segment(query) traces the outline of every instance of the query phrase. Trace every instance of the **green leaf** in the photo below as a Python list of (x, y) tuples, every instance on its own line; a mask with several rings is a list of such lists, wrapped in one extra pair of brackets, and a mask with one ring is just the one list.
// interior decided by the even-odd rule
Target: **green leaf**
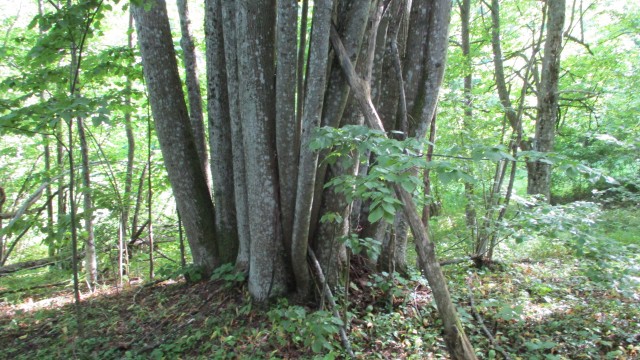
[(384, 210), (381, 206), (377, 206), (369, 213), (368, 220), (370, 223), (374, 223), (380, 220), (385, 214)]

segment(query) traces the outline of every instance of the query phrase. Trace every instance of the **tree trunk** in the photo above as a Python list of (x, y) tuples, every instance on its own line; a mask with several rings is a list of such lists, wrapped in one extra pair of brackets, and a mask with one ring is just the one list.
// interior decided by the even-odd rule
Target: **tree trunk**
[(154, 270), (154, 242), (152, 208), (153, 210), (153, 201), (152, 168), (152, 132), (151, 119), (147, 118), (147, 168), (149, 168), (147, 182), (148, 187), (147, 190), (147, 211), (148, 233), (149, 255), (149, 279), (153, 280), (155, 275)]
[(85, 132), (83, 119), (79, 117), (77, 119), (78, 135), (80, 140), (81, 154), (81, 161), (84, 209), (84, 222), (86, 234), (85, 246), (86, 258), (85, 256), (87, 280), (91, 288), (97, 285), (97, 260), (93, 221), (93, 204), (91, 192), (91, 176), (89, 162), (88, 146)]
[[(471, 0), (464, 0), (460, 3), (461, 31), (461, 39), (462, 51), (465, 63), (464, 88), (464, 110), (463, 125), (464, 129), (470, 131), (473, 121), (473, 67), (470, 43), (470, 26)], [(472, 240), (475, 241), (476, 237), (476, 213), (474, 201), (474, 191), (475, 187), (473, 183), (464, 182), (464, 192), (467, 202), (465, 206), (465, 217), (469, 232)], [(463, 146), (465, 141), (464, 136), (462, 136)]]
[[(58, 177), (57, 186), (58, 196), (56, 206), (56, 223), (57, 231), (56, 238), (53, 239), (54, 255), (57, 255), (61, 248), (67, 238), (67, 232), (68, 228), (65, 223), (65, 218), (67, 214), (67, 194), (65, 191), (65, 175)], [(63, 175), (66, 168), (64, 151), (64, 143), (61, 141), (64, 137), (63, 121), (59, 121), (55, 128), (56, 137), (58, 140), (56, 144), (56, 157), (57, 167)], [(68, 265), (63, 263), (62, 266), (68, 267)]]
[(206, 37), (208, 113), (210, 146), (212, 154), (211, 169), (213, 180), (213, 191), (215, 207), (215, 223), (219, 246), (220, 262), (225, 263), (230, 263), (235, 261), (238, 255), (238, 224), (236, 216), (236, 197), (234, 191), (234, 172), (237, 171), (234, 164), (234, 142), (232, 128), (232, 119), (230, 111), (230, 98), (228, 94), (228, 77), (233, 77), (232, 73), (226, 71), (225, 51), (224, 47), (222, 9), (220, 0), (208, 0), (205, 4), (205, 29)]
[[(414, 93), (412, 89), (405, 89), (404, 82), (402, 63), (407, 37), (399, 34), (404, 21), (408, 24), (408, 19), (404, 20), (403, 14), (408, 14), (408, 5), (397, 2), (390, 12), (390, 19), (387, 33), (385, 57), (383, 68), (384, 84), (390, 84), (385, 86), (377, 109), (381, 109), (381, 115), (383, 119), (387, 115), (388, 119), (384, 122), (386, 128), (400, 131), (403, 135), (397, 135), (399, 139), (405, 139), (409, 133), (409, 127), (407, 109), (407, 94), (408, 90)], [(403, 273), (407, 270), (406, 253), (408, 238), (408, 229), (406, 215), (403, 211), (398, 211), (395, 216), (394, 223), (390, 225), (380, 223), (373, 225), (387, 228), (382, 238), (382, 245), (381, 256), (378, 262), (378, 268), (391, 272), (395, 271)], [(384, 108), (388, 108), (385, 114)]]
[[(556, 125), (558, 113), (558, 87), (560, 67), (560, 60), (562, 45), (562, 38), (565, 16), (565, 0), (556, 0), (547, 2), (547, 28), (540, 86), (538, 93), (538, 113), (535, 133), (534, 150), (544, 153), (553, 151)], [(538, 161), (529, 164), (528, 194), (541, 194), (550, 202), (551, 177), (551, 164)]]
[(219, 263), (214, 224), (214, 210), (195, 144), (182, 89), (164, 0), (151, 1), (151, 8), (146, 12), (144, 6), (132, 5), (147, 86), (158, 139), (164, 156), (164, 160), (178, 208), (184, 220), (184, 224), (195, 264), (204, 268), (205, 271), (212, 271)]
[(512, 129), (515, 131), (521, 131), (522, 124), (517, 115), (516, 111), (513, 107), (510, 97), (510, 93), (507, 87), (504, 70), (504, 66), (500, 33), (501, 29), (500, 12), (499, 0), (492, 0), (490, 9), (492, 22), (491, 31), (491, 42), (494, 62), (494, 73), (498, 95), (506, 116)]
[[(353, 173), (353, 167), (358, 165), (344, 167), (339, 164), (328, 165), (322, 161), (317, 168), (314, 201), (311, 220), (310, 234), (313, 238), (313, 247), (330, 287), (334, 287), (339, 279), (340, 263), (343, 259), (340, 255), (345, 253), (341, 250), (342, 244), (337, 240), (342, 236), (347, 235), (349, 230), (348, 213), (348, 203), (344, 195), (336, 192), (330, 188), (324, 188), (324, 184), (333, 177), (348, 173)], [(322, 126), (336, 127), (353, 122), (350, 114), (345, 114), (345, 110), (350, 91), (348, 84), (338, 62), (330, 58), (324, 60), (332, 63), (326, 88), (323, 95), (324, 101), (322, 119)], [(346, 44), (350, 46), (348, 55), (354, 62), (358, 61), (370, 13), (374, 2), (369, 0), (349, 2), (339, 7), (338, 20), (342, 27), (342, 34)], [(343, 217), (343, 223), (339, 224), (332, 222), (320, 222), (322, 215), (335, 212)], [(327, 154), (321, 151), (319, 158), (324, 158)]]
[[(297, 22), (298, 6), (296, 0), (282, 0), (277, 2), (276, 49), (277, 54), (276, 93), (276, 139), (278, 159), (279, 181), (279, 194), (281, 201), (281, 212), (284, 244), (286, 249), (291, 249), (294, 230), (294, 219), (298, 214), (295, 210), (297, 185), (299, 172), (298, 168), (300, 153), (300, 128), (296, 118), (296, 101), (297, 67)], [(302, 262), (306, 265), (306, 257), (303, 256)], [(298, 101), (303, 102), (304, 98), (300, 97)]]
[(296, 291), (303, 296), (309, 294), (311, 288), (310, 277), (307, 262), (311, 218), (317, 167), (318, 163), (318, 153), (310, 149), (311, 142), (315, 131), (320, 125), (323, 108), (323, 95), (325, 90), (329, 48), (329, 37), (333, 4), (333, 0), (316, 0), (314, 4), (313, 23), (310, 45), (306, 94), (302, 124), (300, 157), (297, 177), (296, 196), (292, 239), (291, 246), (291, 262), (296, 284)]
[(189, 12), (187, 0), (177, 0), (177, 6), (180, 20), (181, 34), (180, 44), (183, 51), (183, 58), (185, 69), (187, 92), (189, 107), (189, 115), (194, 139), (202, 170), (205, 175), (209, 188), (211, 188), (211, 169), (209, 165), (209, 155), (207, 151), (203, 114), (202, 98), (198, 76), (197, 63), (195, 49), (191, 34)]
[[(125, 264), (128, 260), (127, 251), (124, 240), (129, 232), (129, 218), (132, 202), (133, 174), (135, 158), (135, 148), (136, 144), (133, 129), (131, 113), (131, 100), (132, 84), (128, 78), (125, 87), (125, 105), (127, 108), (124, 118), (125, 122), (125, 129), (127, 140), (127, 164), (125, 178), (124, 190), (118, 246), (118, 280), (121, 286)], [(127, 47), (133, 52), (133, 14), (129, 10), (129, 31), (127, 39)], [(130, 232), (133, 236), (135, 230)], [(136, 223), (133, 227), (137, 227)]]
[(216, 0), (217, 6), (222, 7), (223, 37), (227, 82), (227, 91), (229, 102), (229, 110), (231, 125), (231, 141), (233, 172), (233, 193), (235, 197), (235, 210), (237, 225), (238, 247), (238, 254), (236, 260), (236, 269), (248, 273), (249, 269), (250, 249), (249, 208), (247, 189), (247, 180), (246, 176), (244, 144), (242, 132), (243, 126), (240, 110), (240, 101), (237, 50), (238, 50), (236, 24), (236, 12), (237, 2)]
[(249, 283), (249, 291), (256, 300), (260, 301), (287, 293), (289, 289), (291, 274), (285, 262), (285, 251), (280, 217), (279, 184), (277, 165), (275, 137), (275, 58), (275, 0), (249, 0), (237, 3), (236, 24), (240, 111), (242, 126), (247, 182), (247, 203), (251, 205), (251, 215), (249, 219), (250, 238)]
[[(47, 244), (49, 257), (55, 256), (55, 234), (53, 217), (54, 212), (52, 198), (52, 193), (53, 193), (51, 184), (49, 184), (46, 189), (46, 195), (47, 201), (46, 206), (47, 210), (46, 231), (47, 236), (45, 244)], [(51, 154), (50, 141), (48, 135), (43, 135), (43, 141), (45, 164), (45, 171), (48, 177), (51, 175)], [(0, 259), (2, 258), (1, 254), (2, 250), (1, 239), (0, 240)], [(0, 212), (2, 207), (0, 203)], [(2, 227), (0, 222), (0, 231)]]

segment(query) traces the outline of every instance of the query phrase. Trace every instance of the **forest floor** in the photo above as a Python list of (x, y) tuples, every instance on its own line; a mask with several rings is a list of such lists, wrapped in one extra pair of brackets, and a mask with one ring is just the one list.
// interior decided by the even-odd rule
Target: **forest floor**
[[(0, 359), (145, 359), (326, 358), (345, 358), (337, 331), (346, 318), (348, 335), (357, 359), (445, 359), (447, 355), (441, 333), (441, 326), (429, 289), (424, 280), (416, 274), (406, 277), (353, 270), (350, 289), (337, 294), (344, 320), (335, 318), (328, 312), (280, 301), (267, 306), (251, 303), (244, 281), (230, 273), (219, 272), (214, 280), (188, 284), (181, 277), (137, 285), (128, 285), (123, 289), (105, 285), (93, 293), (83, 292), (79, 317), (67, 276), (65, 286), (13, 293), (7, 291), (20, 285), (52, 282), (52, 271), (44, 268), (0, 279)], [(640, 220), (624, 221), (637, 229), (604, 228), (612, 237), (594, 249), (600, 256), (578, 255), (563, 247), (539, 247), (537, 256), (502, 262), (489, 269), (478, 269), (468, 264), (450, 265), (445, 268), (453, 297), (458, 306), (462, 321), (480, 358), (543, 359), (640, 359), (640, 299), (639, 238)], [(637, 210), (625, 215), (639, 215)]]

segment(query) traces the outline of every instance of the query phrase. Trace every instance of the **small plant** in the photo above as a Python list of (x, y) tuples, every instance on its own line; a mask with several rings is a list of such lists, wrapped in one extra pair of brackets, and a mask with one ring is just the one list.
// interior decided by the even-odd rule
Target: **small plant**
[(379, 257), (381, 249), (381, 241), (371, 238), (361, 238), (356, 235), (358, 234), (351, 234), (344, 237), (341, 240), (347, 248), (351, 249), (353, 254), (366, 254), (366, 256), (374, 261)]
[(294, 305), (289, 306), (286, 300), (282, 300), (277, 307), (269, 311), (267, 315), (271, 322), (273, 331), (279, 335), (277, 338), (280, 346), (283, 346), (290, 342), (297, 345), (301, 344), (307, 347), (311, 347), (312, 351), (316, 353), (327, 351), (331, 354), (335, 354), (337, 350), (336, 343), (333, 338), (338, 334), (340, 328), (343, 324), (342, 320), (333, 316), (330, 312), (323, 310), (308, 312), (306, 308)]

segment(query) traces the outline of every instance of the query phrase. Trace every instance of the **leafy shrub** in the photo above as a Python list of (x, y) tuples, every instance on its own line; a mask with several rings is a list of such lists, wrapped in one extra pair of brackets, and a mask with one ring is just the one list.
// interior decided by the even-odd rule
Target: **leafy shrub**
[(290, 342), (296, 345), (303, 345), (310, 348), (316, 353), (327, 351), (331, 354), (337, 352), (336, 342), (333, 337), (338, 334), (340, 327), (344, 325), (342, 320), (334, 316), (328, 311), (322, 310), (310, 312), (304, 307), (295, 305), (288, 305), (287, 300), (282, 300), (277, 307), (269, 311), (267, 315), (272, 324), (272, 330), (276, 335), (280, 346), (283, 346)]

